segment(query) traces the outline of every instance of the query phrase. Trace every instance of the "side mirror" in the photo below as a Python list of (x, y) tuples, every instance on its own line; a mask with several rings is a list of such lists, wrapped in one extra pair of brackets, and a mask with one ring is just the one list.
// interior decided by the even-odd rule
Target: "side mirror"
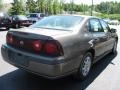
[(118, 30), (111, 28), (113, 29), (110, 29), (111, 34), (112, 33), (116, 33), (117, 31)]

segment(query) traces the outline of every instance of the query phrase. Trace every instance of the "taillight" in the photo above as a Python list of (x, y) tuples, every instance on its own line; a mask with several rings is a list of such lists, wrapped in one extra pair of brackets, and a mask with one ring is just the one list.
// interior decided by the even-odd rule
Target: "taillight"
[(46, 43), (45, 48), (46, 53), (50, 54), (58, 52), (57, 46), (55, 44), (51, 43)]
[(32, 41), (32, 45), (34, 52), (36, 52), (38, 54), (42, 54), (52, 56), (62, 56), (63, 54), (63, 50), (60, 44), (56, 41), (48, 41), (38, 40), (34, 40)]
[(9, 34), (7, 34), (6, 41), (7, 43), (12, 44), (14, 41), (13, 36)]
[(37, 41), (33, 41), (33, 49), (38, 52), (41, 51), (42, 47), (42, 42), (39, 40), (35, 40)]
[(50, 41), (52, 42), (48, 41), (48, 43), (47, 41), (44, 47), (44, 50), (46, 54), (51, 55), (63, 55), (63, 52), (60, 44), (55, 41)]

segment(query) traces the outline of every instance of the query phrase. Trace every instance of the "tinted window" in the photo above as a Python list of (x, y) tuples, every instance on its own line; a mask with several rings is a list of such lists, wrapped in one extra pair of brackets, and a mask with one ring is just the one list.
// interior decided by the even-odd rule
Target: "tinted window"
[(40, 17), (44, 17), (45, 15), (44, 14), (40, 14)]
[(27, 16), (29, 17), (38, 17), (37, 14), (31, 14), (29, 15)]
[(98, 19), (91, 19), (90, 22), (90, 31), (93, 32), (104, 32), (104, 31)]
[(20, 20), (28, 20), (28, 18), (27, 17), (23, 15), (20, 15), (16, 17)]
[(104, 32), (108, 32), (110, 29), (108, 25), (105, 21), (101, 20), (100, 21), (103, 28)]
[(41, 28), (56, 29), (60, 29), (69, 30), (73, 30), (77, 25), (78, 27), (83, 19), (83, 17), (77, 16), (50, 16), (45, 18), (44, 18), (31, 26), (33, 28)]

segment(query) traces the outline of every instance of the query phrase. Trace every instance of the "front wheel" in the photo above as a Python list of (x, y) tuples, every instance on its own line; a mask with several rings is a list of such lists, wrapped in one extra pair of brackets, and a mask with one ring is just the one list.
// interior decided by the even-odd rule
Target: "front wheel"
[(17, 29), (20, 28), (19, 24), (15, 24), (15, 28)]
[(84, 80), (88, 75), (91, 69), (92, 63), (92, 54), (89, 52), (85, 54), (80, 64), (78, 71), (75, 75), (75, 79), (82, 80)]
[(117, 51), (117, 41), (115, 41), (114, 44), (112, 51), (112, 52), (114, 55)]
[(9, 30), (11, 28), (7, 27), (6, 26), (6, 30)]

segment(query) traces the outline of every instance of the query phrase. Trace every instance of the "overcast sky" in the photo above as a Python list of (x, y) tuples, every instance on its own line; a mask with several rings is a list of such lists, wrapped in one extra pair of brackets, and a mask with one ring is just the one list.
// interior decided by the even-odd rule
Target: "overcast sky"
[[(85, 4), (91, 5), (91, 1), (93, 0), (79, 0), (74, 0), (75, 3), (78, 4), (82, 3)], [(120, 0), (94, 0), (92, 1), (94, 1), (94, 4), (98, 4), (103, 1), (105, 2), (108, 1), (116, 1), (120, 2)], [(9, 3), (13, 1), (14, 0), (3, 0), (4, 2)], [(70, 0), (65, 0), (66, 2), (70, 2)]]

